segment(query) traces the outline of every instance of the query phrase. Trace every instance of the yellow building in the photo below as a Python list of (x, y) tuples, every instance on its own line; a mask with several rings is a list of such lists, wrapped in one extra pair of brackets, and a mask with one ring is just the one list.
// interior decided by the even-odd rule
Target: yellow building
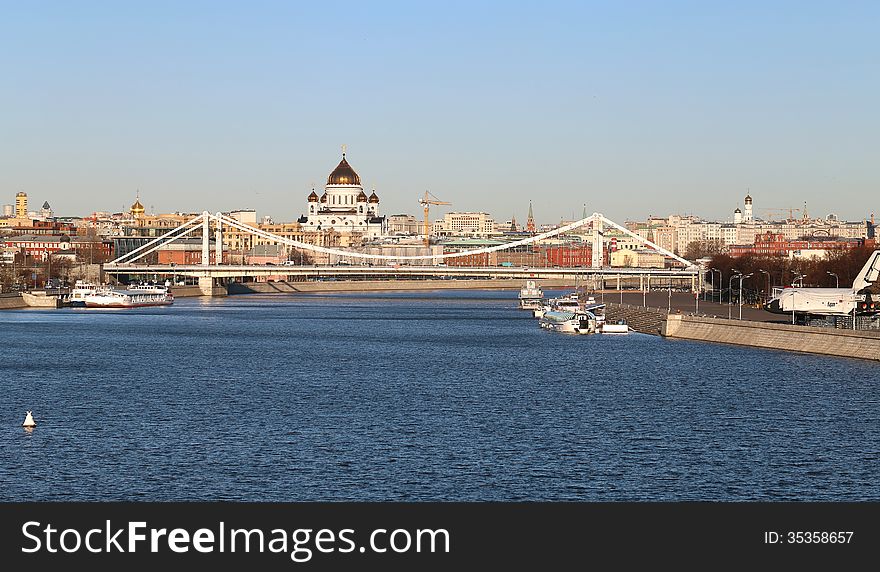
[(657, 252), (649, 250), (618, 250), (611, 253), (610, 258), (610, 263), (612, 267), (623, 268), (665, 268), (665, 256)]
[(20, 219), (26, 219), (28, 216), (28, 199), (27, 194), (23, 192), (16, 193), (15, 210), (15, 218)]

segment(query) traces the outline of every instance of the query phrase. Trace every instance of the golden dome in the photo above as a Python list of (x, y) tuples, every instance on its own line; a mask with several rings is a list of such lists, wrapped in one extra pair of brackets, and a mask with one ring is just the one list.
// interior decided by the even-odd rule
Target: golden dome
[(318, 202), (319, 198), (313, 189), (313, 191), (309, 194), (308, 198), (308, 202)]
[(368, 198), (366, 194), (362, 191), (357, 195), (356, 201), (357, 199), (357, 202), (367, 202)]
[(327, 185), (336, 185), (359, 186), (361, 185), (360, 178), (347, 161), (344, 154), (343, 155), (342, 160), (329, 176), (327, 181)]
[(321, 196), (320, 201), (322, 203), (327, 203), (328, 201), (328, 196), (326, 192)]
[(135, 203), (131, 206), (131, 214), (142, 214), (146, 211), (145, 210), (143, 206), (140, 202), (138, 198)]
[(379, 198), (377, 194), (373, 191), (369, 198), (369, 203), (373, 203), (378, 204), (379, 202)]

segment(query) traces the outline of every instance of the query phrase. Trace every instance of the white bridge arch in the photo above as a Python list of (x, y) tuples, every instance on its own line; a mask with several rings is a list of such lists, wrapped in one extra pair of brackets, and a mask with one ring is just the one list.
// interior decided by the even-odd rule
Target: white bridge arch
[(695, 267), (693, 263), (636, 234), (599, 213), (594, 213), (587, 217), (555, 229), (519, 240), (498, 245), (442, 254), (416, 255), (399, 255), (366, 253), (319, 246), (283, 237), (243, 223), (221, 213), (212, 214), (205, 211), (199, 215), (166, 233), (119, 257), (106, 265), (110, 270), (123, 271), (142, 258), (156, 251), (167, 244), (201, 230), (202, 240), (201, 266), (210, 266), (210, 230), (213, 222), (215, 237), (216, 260), (219, 265), (222, 260), (223, 245), (222, 234), (224, 225), (278, 244), (282, 244), (311, 252), (350, 258), (369, 260), (404, 261), (437, 261), (446, 259), (492, 253), (535, 243), (564, 234), (585, 226), (592, 228), (592, 267), (597, 269), (603, 267), (604, 251), (604, 226), (613, 227), (646, 246), (681, 263), (690, 271)]

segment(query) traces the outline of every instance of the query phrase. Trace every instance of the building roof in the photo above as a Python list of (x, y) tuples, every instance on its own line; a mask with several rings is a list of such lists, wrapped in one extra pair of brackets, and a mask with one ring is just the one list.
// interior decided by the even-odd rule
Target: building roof
[(361, 182), (358, 175), (347, 161), (344, 153), (342, 159), (335, 169), (330, 174), (327, 181), (327, 185), (361, 186)]

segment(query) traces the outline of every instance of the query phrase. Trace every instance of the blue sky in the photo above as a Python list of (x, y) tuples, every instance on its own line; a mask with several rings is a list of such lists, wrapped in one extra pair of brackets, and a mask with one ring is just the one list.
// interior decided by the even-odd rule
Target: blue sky
[(11, 203), (16, 192), (24, 189), (35, 204), (48, 200), (59, 214), (80, 215), (130, 206), (139, 188), (144, 204), (155, 211), (254, 208), (279, 220), (291, 220), (305, 211), (305, 199), (313, 183), (320, 188), (339, 159), (341, 143), (366, 186), (380, 194), (385, 213), (419, 213), (417, 198), (426, 190), (453, 204), (452, 210), (484, 210), (501, 220), (524, 219), (531, 199), (540, 223), (580, 214), (584, 205), (619, 220), (672, 213), (691, 213), (723, 221), (750, 190), (757, 209), (808, 206), (811, 214), (834, 213), (854, 220), (880, 208), (880, 39), (880, 2), (439, 2), (94, 2), (74, 2), (0, 2), (0, 204)]

